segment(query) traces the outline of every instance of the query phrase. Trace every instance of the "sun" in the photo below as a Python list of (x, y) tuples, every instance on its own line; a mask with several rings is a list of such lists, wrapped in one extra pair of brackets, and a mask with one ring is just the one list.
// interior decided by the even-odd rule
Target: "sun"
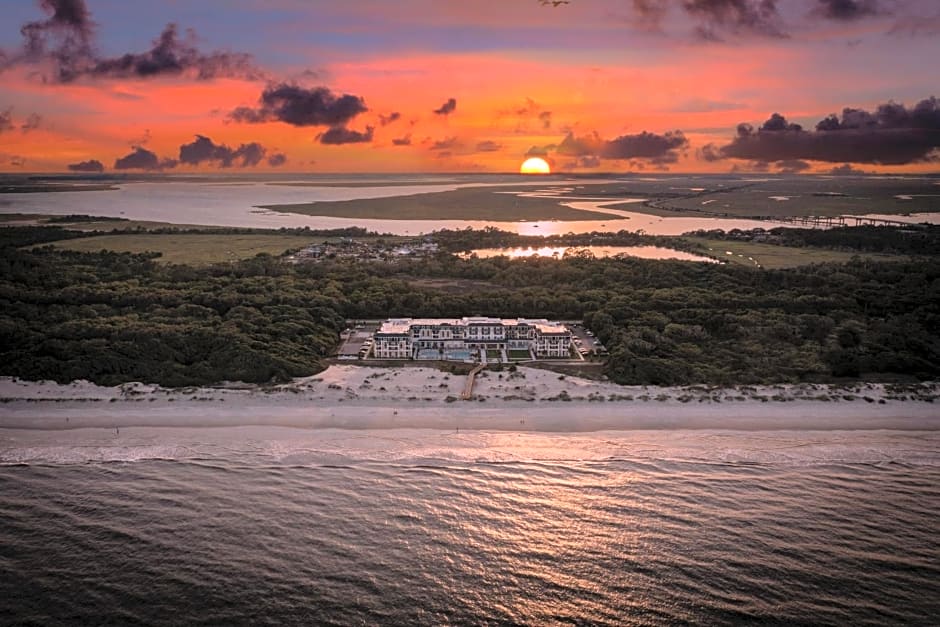
[(525, 174), (547, 174), (551, 171), (548, 162), (541, 158), (533, 157), (525, 160), (520, 167), (520, 173)]

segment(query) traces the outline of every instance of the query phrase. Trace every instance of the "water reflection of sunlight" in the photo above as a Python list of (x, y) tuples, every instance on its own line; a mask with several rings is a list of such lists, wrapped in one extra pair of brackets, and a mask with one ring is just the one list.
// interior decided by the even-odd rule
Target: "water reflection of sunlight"
[(576, 255), (582, 251), (586, 251), (595, 257), (609, 257), (623, 254), (628, 256), (649, 259), (672, 259), (688, 261), (714, 262), (710, 258), (672, 249), (653, 246), (576, 246), (572, 247), (560, 246), (544, 246), (536, 248), (517, 247), (513, 248), (499, 248), (477, 249), (464, 256), (476, 255), (481, 258), (486, 258), (498, 256), (506, 256), (512, 258), (522, 258), (534, 256), (543, 257), (563, 258), (565, 254)]

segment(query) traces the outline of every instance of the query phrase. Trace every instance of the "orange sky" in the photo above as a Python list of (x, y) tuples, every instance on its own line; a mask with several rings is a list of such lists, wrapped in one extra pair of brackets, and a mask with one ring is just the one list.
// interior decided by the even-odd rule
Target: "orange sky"
[[(200, 135), (231, 149), (257, 141), (269, 155), (282, 152), (288, 158), (280, 170), (321, 172), (516, 171), (531, 147), (543, 147), (555, 169), (594, 171), (673, 171), (726, 172), (733, 168), (768, 167), (775, 172), (788, 157), (735, 158), (731, 149), (712, 161), (701, 158), (703, 146), (728, 147), (742, 121), (758, 127), (776, 111), (811, 131), (818, 120), (847, 106), (872, 111), (892, 100), (909, 108), (931, 95), (936, 83), (924, 53), (940, 58), (940, 37), (889, 38), (904, 16), (883, 14), (813, 21), (810, 12), (779, 15), (787, 34), (744, 31), (738, 23), (699, 22), (675, 8), (653, 29), (624, 12), (625, 2), (577, 2), (554, 9), (531, 3), (474, 2), (475, 10), (424, 2), (403, 2), (390, 14), (386, 3), (363, 2), (344, 9), (317, 2), (246, 2), (248, 7), (213, 21), (183, 12), (175, 2), (155, 3), (123, 42), (112, 32), (120, 27), (111, 1), (56, 0), (85, 7), (92, 19), (95, 50), (86, 68), (127, 49), (143, 54), (165, 21), (195, 28), (201, 37), (192, 44), (200, 55), (219, 50), (248, 53), (256, 72), (249, 77), (226, 71), (209, 78), (198, 76), (199, 64), (176, 71), (118, 75), (89, 70), (75, 79), (56, 80), (53, 56), (18, 59), (19, 29), (0, 30), (0, 50), (15, 61), (4, 68), (0, 98), (0, 171), (65, 171), (68, 165), (96, 159), (108, 170), (138, 145), (162, 159), (179, 159), (181, 147)], [(349, 94), (362, 98), (366, 110), (331, 125), (346, 131), (373, 132), (369, 141), (329, 146), (318, 140), (331, 123), (296, 125), (272, 115), (262, 123), (236, 123), (229, 116), (236, 107), (258, 108), (263, 89), (280, 84), (327, 88), (335, 96)], [(557, 148), (570, 131), (577, 137), (596, 134), (602, 143), (647, 133), (660, 137), (679, 130), (688, 142), (661, 157), (624, 157), (612, 144), (594, 154), (564, 154)], [(934, 172), (938, 129), (904, 129), (914, 142), (928, 142), (901, 157), (876, 150), (856, 163), (859, 170), (894, 172)], [(790, 161), (803, 161), (806, 172), (822, 172), (846, 162), (841, 151), (806, 149)], [(47, 49), (59, 46), (60, 17), (26, 5), (21, 20), (49, 24)], [(174, 167), (175, 172), (217, 171), (221, 162), (211, 159)], [(433, 113), (452, 97), (457, 107), (447, 115)], [(703, 24), (714, 31), (711, 38), (692, 35)], [(307, 32), (301, 26), (321, 18), (327, 23)], [(382, 116), (398, 112), (398, 119), (384, 125)], [(273, 168), (263, 159), (250, 169)]]

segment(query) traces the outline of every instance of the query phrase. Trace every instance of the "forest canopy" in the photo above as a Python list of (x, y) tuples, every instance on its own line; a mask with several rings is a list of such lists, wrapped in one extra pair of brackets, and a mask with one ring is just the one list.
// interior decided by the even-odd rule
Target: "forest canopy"
[[(137, 380), (177, 386), (233, 380), (267, 382), (314, 374), (324, 368), (347, 319), (422, 316), (488, 315), (583, 319), (611, 351), (605, 372), (614, 381), (626, 384), (734, 384), (809, 381), (937, 379), (940, 369), (940, 261), (930, 257), (886, 263), (858, 260), (845, 264), (822, 264), (784, 270), (760, 270), (739, 266), (617, 257), (604, 259), (586, 257), (461, 259), (447, 253), (394, 263), (336, 260), (297, 266), (266, 254), (234, 263), (199, 268), (155, 263), (153, 255), (108, 252), (82, 253), (35, 245), (68, 237), (61, 228), (48, 226), (0, 228), (0, 374), (30, 379), (91, 380), (105, 385)], [(449, 232), (441, 235), (442, 249), (462, 249), (467, 238), (490, 245), (513, 238), (499, 232)], [(472, 284), (472, 289), (443, 289), (445, 282)]]

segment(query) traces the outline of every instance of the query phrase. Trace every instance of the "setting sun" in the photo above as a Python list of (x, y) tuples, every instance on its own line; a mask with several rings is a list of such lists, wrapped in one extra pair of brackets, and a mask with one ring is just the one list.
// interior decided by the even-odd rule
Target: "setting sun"
[(520, 173), (527, 174), (546, 174), (550, 173), (550, 167), (547, 161), (541, 158), (536, 157), (532, 157), (523, 162), (520, 168)]

